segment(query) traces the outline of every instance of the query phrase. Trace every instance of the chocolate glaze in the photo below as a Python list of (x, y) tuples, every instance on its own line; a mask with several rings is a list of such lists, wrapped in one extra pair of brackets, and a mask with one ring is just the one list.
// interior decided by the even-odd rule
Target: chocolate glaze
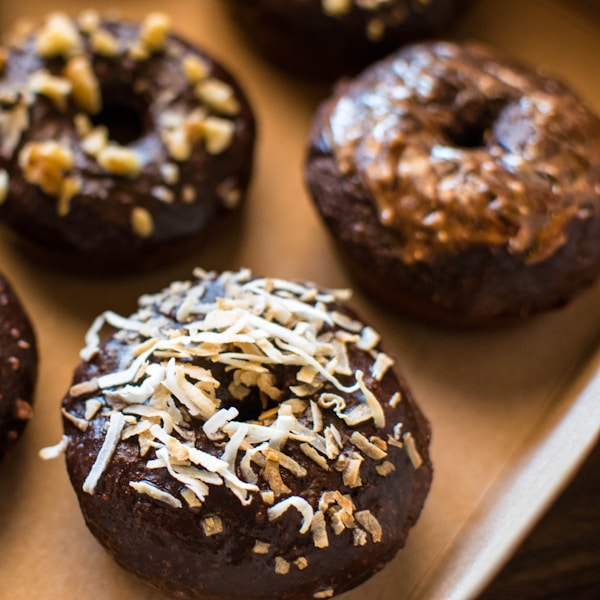
[(428, 2), (417, 2), (406, 0), (391, 0), (377, 4), (360, 3), (352, 0), (346, 13), (336, 15), (327, 13), (323, 0), (228, 0), (232, 13), (251, 42), (258, 45), (262, 52), (278, 65), (307, 76), (328, 79), (344, 74), (353, 73), (402, 45), (420, 39), (444, 34), (469, 4), (471, 0), (436, 0)]
[(600, 122), (565, 85), (524, 66), (503, 60), (479, 45), (432, 42), (405, 48), (369, 69), (353, 81), (339, 85), (332, 97), (320, 107), (311, 132), (305, 177), (319, 211), (363, 282), (389, 304), (436, 320), (476, 323), (528, 315), (566, 303), (578, 290), (594, 282), (600, 272)]
[[(90, 59), (101, 89), (104, 111), (92, 118), (96, 124), (107, 124), (119, 141), (136, 151), (143, 161), (143, 172), (137, 177), (116, 176), (103, 170), (92, 157), (84, 153), (74, 122), (75, 115), (80, 112), (71, 100), (63, 113), (45, 96), (34, 95), (29, 111), (30, 123), (13, 152), (0, 154), (0, 168), (8, 171), (10, 184), (6, 201), (0, 205), (0, 219), (43, 255), (49, 254), (63, 264), (95, 270), (121, 270), (154, 266), (179, 257), (188, 246), (202, 243), (213, 225), (231, 212), (218, 192), (219, 186), (239, 190), (243, 200), (251, 174), (255, 129), (253, 113), (247, 99), (231, 74), (204, 52), (176, 35), (168, 36), (165, 50), (153, 54), (146, 60), (134, 60), (122, 52), (113, 58), (92, 53), (88, 36), (82, 35), (85, 55)], [(189, 160), (177, 162), (170, 158), (159, 134), (159, 121), (167, 110), (186, 114), (200, 105), (183, 73), (182, 58), (190, 55), (199, 57), (209, 65), (212, 76), (231, 85), (240, 106), (239, 113), (232, 118), (236, 127), (233, 140), (227, 150), (217, 155), (208, 154), (203, 144), (196, 145)], [(81, 192), (74, 197), (66, 216), (57, 215), (57, 200), (24, 180), (18, 161), (19, 150), (31, 140), (56, 140), (69, 147), (76, 158), (72, 174), (83, 180)], [(26, 88), (32, 73), (43, 68), (58, 76), (65, 64), (62, 58), (43, 59), (36, 53), (34, 35), (25, 40), (22, 48), (12, 48), (0, 84), (2, 92)], [(106, 20), (100, 26), (118, 38), (121, 48), (128, 49), (139, 34), (139, 25)], [(131, 230), (132, 207), (145, 208), (153, 217), (154, 231), (150, 237), (142, 238)], [(180, 169), (177, 183), (166, 185), (160, 167), (175, 162)], [(168, 187), (175, 200), (166, 203), (152, 194), (155, 187)], [(195, 202), (184, 201), (184, 189), (189, 186), (195, 191)]]
[[(403, 423), (403, 431), (411, 431), (424, 464), (415, 469), (404, 449), (390, 446), (388, 458), (396, 467), (386, 478), (376, 474), (374, 461), (365, 460), (361, 467), (362, 486), (350, 488), (343, 484), (339, 473), (332, 469), (327, 472), (306, 457), (295, 444), (287, 441), (282, 450), (307, 469), (307, 476), (298, 478), (283, 470), (281, 475), (293, 494), (302, 495), (316, 508), (322, 491), (335, 489), (350, 495), (358, 510), (368, 508), (380, 522), (383, 532), (382, 542), (353, 546), (351, 529), (338, 534), (329, 533), (329, 548), (315, 548), (310, 534), (299, 534), (301, 519), (298, 512), (290, 509), (274, 522), (267, 518), (267, 506), (255, 492), (251, 504), (244, 506), (223, 486), (212, 488), (201, 508), (171, 508), (138, 493), (128, 486), (131, 479), (151, 481), (176, 496), (182, 486), (163, 470), (148, 470), (136, 444), (132, 440), (121, 441), (94, 494), (82, 493), (82, 485), (94, 462), (105, 434), (106, 417), (95, 417), (84, 433), (67, 420), (63, 422), (68, 438), (67, 467), (87, 525), (100, 542), (121, 566), (172, 597), (223, 600), (241, 597), (289, 600), (308, 598), (331, 587), (338, 593), (356, 586), (384, 566), (404, 544), (409, 530), (417, 520), (430, 486), (432, 470), (428, 452), (430, 428), (402, 379), (390, 368), (380, 383), (370, 378), (364, 379), (382, 404), (386, 418), (385, 429), (377, 429), (371, 421), (350, 429), (332, 413), (324, 414), (325, 425), (334, 421), (347, 447), (349, 435), (357, 428), (367, 437), (375, 434), (385, 439), (399, 420)], [(102, 343), (99, 354), (92, 361), (81, 363), (74, 374), (73, 384), (120, 369), (136, 341), (119, 339), (110, 334)], [(241, 404), (227, 395), (227, 384), (231, 376), (221, 370), (220, 375), (223, 406), (236, 405), (243, 411), (244, 406), (258, 401), (254, 393)], [(279, 366), (276, 370), (277, 386), (284, 389), (283, 400), (293, 395), (285, 386), (295, 380), (295, 368)], [(206, 537), (200, 524), (206, 515), (219, 516), (225, 526), (222, 534)], [(352, 368), (368, 371), (374, 359), (366, 352), (355, 349), (349, 353)], [(71, 414), (83, 417), (84, 401), (92, 395), (76, 397), (66, 394), (63, 405)], [(197, 432), (196, 447), (218, 456), (220, 451), (201, 432), (201, 422), (192, 425)], [(282, 557), (292, 565), (288, 574), (275, 574), (275, 557)], [(255, 554), (252, 549), (257, 540), (271, 544), (267, 554)], [(386, 401), (396, 390), (402, 393), (402, 401), (393, 409)], [(301, 557), (307, 558), (308, 566), (302, 571), (292, 562)], [(213, 284), (208, 288), (206, 299), (222, 292)], [(355, 317), (346, 306), (339, 304), (335, 308)], [(268, 489), (265, 481), (259, 476), (259, 488)], [(308, 426), (312, 425), (304, 416), (299, 421)], [(199, 359), (194, 363), (211, 367)]]
[(30, 321), (18, 298), (5, 278), (0, 274), (0, 462), (21, 435), (28, 421), (32, 416), (33, 396), (37, 372), (37, 355), (35, 335)]

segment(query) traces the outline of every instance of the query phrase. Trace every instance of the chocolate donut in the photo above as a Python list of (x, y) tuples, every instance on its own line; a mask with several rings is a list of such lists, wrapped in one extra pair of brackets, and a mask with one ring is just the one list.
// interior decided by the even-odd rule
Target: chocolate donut
[(140, 24), (101, 19), (96, 12), (86, 11), (75, 19), (53, 12), (39, 29), (13, 39), (0, 68), (0, 219), (42, 255), (56, 258), (59, 264), (93, 270), (120, 270), (150, 267), (178, 258), (187, 248), (204, 240), (215, 224), (240, 205), (245, 195), (251, 173), (255, 133), (254, 117), (249, 103), (233, 77), (204, 52), (171, 32), (169, 18), (153, 12)]
[(30, 321), (19, 299), (5, 278), (0, 273), (0, 463), (20, 436), (33, 413), (32, 407), (34, 390), (37, 373), (37, 355), (35, 335)]
[(244, 34), (270, 59), (281, 66), (303, 75), (325, 79), (354, 72), (404, 44), (445, 33), (471, 0), (429, 0), (425, 1), (397, 0), (228, 0), (229, 8)]
[(430, 486), (432, 469), (428, 453), (430, 426), (379, 344), (379, 335), (348, 310), (342, 292), (324, 290), (309, 284), (253, 277), (248, 270), (210, 274), (197, 270), (192, 281), (174, 283), (161, 293), (140, 297), (137, 312), (126, 318), (107, 311), (95, 321), (63, 407), (67, 468), (87, 526), (116, 561), (151, 585), (174, 597), (193, 599), (266, 599), (327, 598), (356, 586), (384, 566), (404, 544), (410, 527), (417, 521)]
[(434, 321), (461, 325), (486, 324), (526, 317), (567, 303), (577, 292), (595, 282), (600, 272), (600, 121), (565, 85), (526, 66), (501, 59), (490, 50), (473, 43), (430, 42), (407, 47), (370, 68), (350, 82), (342, 83), (319, 109), (311, 131), (305, 165), (305, 180), (320, 214), (352, 270), (373, 295), (395, 309)]

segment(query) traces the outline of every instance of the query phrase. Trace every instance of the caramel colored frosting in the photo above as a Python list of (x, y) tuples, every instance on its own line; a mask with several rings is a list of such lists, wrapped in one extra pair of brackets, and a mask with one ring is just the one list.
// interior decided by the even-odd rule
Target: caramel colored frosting
[(327, 109), (325, 135), (343, 176), (357, 178), (376, 204), (381, 224), (395, 230), (403, 241), (403, 260), (409, 263), (432, 260), (441, 252), (457, 252), (469, 245), (505, 246), (510, 253), (523, 255), (526, 263), (539, 262), (554, 254), (565, 242), (567, 225), (573, 218), (586, 218), (597, 208), (600, 198), (600, 122), (566, 86), (524, 67), (499, 60), (486, 49), (474, 44), (460, 45), (440, 42), (417, 45), (404, 49), (341, 88)]

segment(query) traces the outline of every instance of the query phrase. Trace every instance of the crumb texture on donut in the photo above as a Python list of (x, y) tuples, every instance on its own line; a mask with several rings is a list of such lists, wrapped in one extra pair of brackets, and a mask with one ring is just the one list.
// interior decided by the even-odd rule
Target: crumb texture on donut
[[(392, 304), (399, 302), (393, 295), (409, 297), (413, 290), (423, 296), (411, 304), (438, 304), (440, 313), (455, 311), (457, 319), (492, 319), (520, 312), (524, 315), (565, 302), (577, 289), (594, 281), (600, 269), (600, 244), (597, 239), (600, 203), (600, 120), (565, 85), (532, 69), (500, 58), (483, 46), (471, 43), (430, 42), (407, 47), (377, 64), (352, 81), (341, 84), (331, 99), (322, 105), (314, 125), (306, 167), (307, 182), (320, 211), (347, 252), (358, 258), (354, 265), (368, 280), (369, 263), (386, 274)], [(463, 282), (464, 301), (452, 298), (452, 278)], [(515, 293), (514, 306), (505, 305)]]
[(127, 318), (106, 311), (91, 326), (73, 384), (62, 405), (66, 436), (56, 450), (66, 450), (68, 470), (88, 527), (121, 565), (167, 593), (188, 598), (238, 598), (240, 580), (247, 598), (325, 598), (356, 586), (384, 566), (402, 547), (422, 508), (431, 480), (429, 425), (394, 369), (392, 360), (381, 348), (379, 335), (345, 306), (346, 292), (325, 290), (309, 284), (255, 277), (247, 270), (214, 274), (197, 270), (193, 281), (176, 282), (158, 294), (141, 296), (137, 312)]
[(62, 13), (51, 13), (40, 27), (16, 32), (9, 41), (0, 69), (0, 218), (25, 239), (60, 256), (79, 255), (91, 265), (131, 265), (169, 250), (169, 246), (195, 238), (220, 216), (230, 213), (244, 198), (251, 171), (254, 139), (254, 120), (248, 101), (232, 76), (203, 51), (173, 33), (169, 19), (164, 13), (151, 13), (139, 24), (101, 18), (95, 11), (85, 11), (74, 19)]
[(27, 423), (33, 416), (33, 399), (37, 370), (37, 353), (35, 335), (29, 318), (15, 293), (5, 278), (0, 274), (0, 463), (21, 434)]

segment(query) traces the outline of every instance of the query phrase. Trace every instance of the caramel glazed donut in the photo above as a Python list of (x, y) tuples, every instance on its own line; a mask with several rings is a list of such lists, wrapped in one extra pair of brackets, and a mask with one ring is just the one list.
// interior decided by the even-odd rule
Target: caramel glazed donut
[(48, 458), (65, 450), (69, 474), (89, 529), (121, 566), (174, 597), (228, 600), (233, 598), (272, 599), (327, 598), (354, 587), (384, 566), (404, 544), (409, 530), (419, 515), (430, 486), (432, 469), (428, 453), (430, 427), (379, 345), (379, 336), (345, 307), (342, 292), (325, 291), (308, 284), (252, 277), (248, 271), (207, 274), (197, 269), (194, 281), (176, 282), (159, 294), (140, 297), (138, 311), (127, 319), (107, 311), (98, 318), (90, 330), (73, 383), (63, 402), (65, 436), (59, 445), (44, 452)]
[(22, 304), (4, 276), (0, 275), (0, 462), (21, 435), (26, 425), (33, 415), (32, 405), (38, 364), (35, 334), (28, 316)]
[(213, 224), (243, 201), (251, 172), (255, 131), (254, 118), (246, 98), (232, 76), (206, 54), (170, 32), (168, 16), (152, 12), (140, 25), (102, 19), (93, 11), (85, 11), (76, 20), (59, 13), (50, 14), (41, 28), (29, 32), (17, 30), (0, 63), (0, 218), (44, 255), (50, 253), (66, 264), (88, 268), (125, 268), (163, 263), (180, 256), (187, 246), (205, 237)]
[(305, 178), (319, 212), (355, 273), (371, 292), (392, 307), (436, 321), (465, 324), (481, 324), (523, 317), (564, 304), (579, 291), (596, 280), (600, 271), (600, 122), (565, 85), (523, 66), (502, 60), (480, 45), (433, 42), (409, 46), (370, 68), (354, 80), (340, 85), (330, 99), (321, 105), (313, 125), (305, 167)]
[(417, 40), (445, 34), (473, 0), (225, 0), (248, 40), (258, 46), (268, 58), (281, 66), (307, 76), (329, 79), (344, 74), (350, 74), (395, 50), (401, 45)]

